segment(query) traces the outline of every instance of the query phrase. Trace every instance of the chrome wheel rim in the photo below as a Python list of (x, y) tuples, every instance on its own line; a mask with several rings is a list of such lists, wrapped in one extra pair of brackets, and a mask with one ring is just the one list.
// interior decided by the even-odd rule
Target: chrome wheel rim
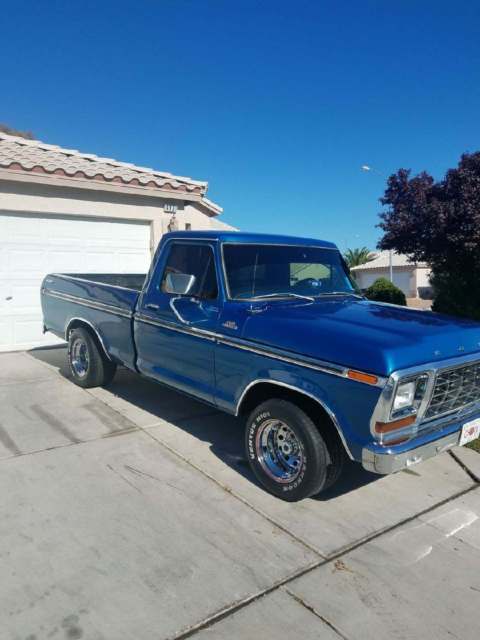
[(77, 338), (72, 345), (71, 350), (71, 365), (74, 372), (78, 377), (82, 378), (86, 376), (88, 371), (89, 365), (89, 360), (88, 349), (86, 344), (81, 338)]
[(275, 419), (269, 419), (262, 423), (257, 431), (256, 440), (256, 454), (259, 462), (266, 474), (279, 483), (289, 483), (295, 480), (300, 473), (304, 461), (303, 451), (298, 438), (289, 426), (282, 421)]

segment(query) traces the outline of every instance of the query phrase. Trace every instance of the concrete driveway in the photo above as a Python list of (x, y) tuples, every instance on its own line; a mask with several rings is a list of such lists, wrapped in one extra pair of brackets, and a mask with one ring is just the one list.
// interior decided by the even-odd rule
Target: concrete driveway
[(88, 639), (137, 640), (196, 638), (328, 639), (391, 638), (479, 638), (480, 574), (480, 455), (459, 449), (394, 476), (379, 478), (351, 464), (340, 484), (322, 497), (288, 505), (270, 496), (256, 485), (243, 456), (243, 425), (239, 421), (122, 370), (108, 389), (82, 390), (69, 382), (64, 348), (0, 355), (0, 640)]

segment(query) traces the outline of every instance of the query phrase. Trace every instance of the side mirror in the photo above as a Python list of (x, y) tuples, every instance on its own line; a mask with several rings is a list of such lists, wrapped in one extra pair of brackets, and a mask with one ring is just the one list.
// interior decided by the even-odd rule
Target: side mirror
[(165, 281), (165, 292), (178, 295), (188, 295), (192, 289), (195, 283), (196, 279), (193, 274), (167, 273)]

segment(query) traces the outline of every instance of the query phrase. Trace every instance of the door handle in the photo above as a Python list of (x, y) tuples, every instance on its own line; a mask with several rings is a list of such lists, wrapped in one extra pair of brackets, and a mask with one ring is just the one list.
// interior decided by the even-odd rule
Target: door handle
[(155, 304), (149, 303), (144, 306), (147, 308), (157, 310), (160, 308), (159, 305)]

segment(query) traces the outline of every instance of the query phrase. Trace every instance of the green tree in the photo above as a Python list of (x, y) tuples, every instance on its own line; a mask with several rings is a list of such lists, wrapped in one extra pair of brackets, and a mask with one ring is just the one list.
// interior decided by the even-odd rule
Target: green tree
[(351, 249), (349, 247), (344, 255), (344, 257), (350, 269), (352, 268), (369, 262), (375, 258), (375, 255), (366, 247)]
[(380, 227), (384, 233), (378, 247), (382, 249), (393, 249), (408, 256), (414, 261), (427, 263), (432, 269), (431, 281), (434, 295), (433, 310), (480, 320), (480, 152), (463, 155), (457, 167), (449, 170), (443, 180), (436, 181), (426, 171), (411, 178), (409, 170), (401, 169), (388, 179), (386, 191), (381, 201), (387, 208), (380, 215)]

